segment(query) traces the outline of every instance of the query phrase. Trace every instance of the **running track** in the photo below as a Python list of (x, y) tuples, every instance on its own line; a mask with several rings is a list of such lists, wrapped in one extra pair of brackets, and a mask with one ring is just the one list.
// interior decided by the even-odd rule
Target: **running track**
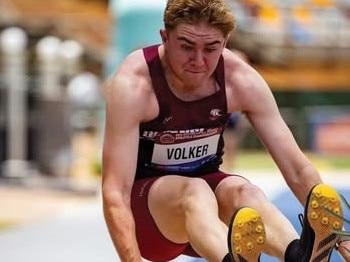
[[(116, 261), (115, 252), (110, 240), (102, 217), (101, 201), (98, 197), (94, 202), (80, 207), (79, 209), (62, 215), (53, 219), (34, 224), (0, 232), (0, 261), (9, 262), (110, 262)], [(287, 189), (287, 187), (281, 176), (260, 171), (258, 172), (239, 172), (247, 177), (254, 183), (260, 185), (268, 196), (292, 222), (300, 233), (301, 227), (297, 218), (298, 214), (303, 212), (301, 206)], [(350, 199), (350, 171), (345, 171), (341, 173), (328, 172), (323, 177), (326, 182), (334, 186), (348, 199)], [(201, 259), (193, 259), (181, 256), (176, 261), (196, 262), (205, 261)], [(333, 262), (342, 261), (335, 253), (331, 260)], [(276, 261), (278, 260), (263, 256), (262, 261)]]

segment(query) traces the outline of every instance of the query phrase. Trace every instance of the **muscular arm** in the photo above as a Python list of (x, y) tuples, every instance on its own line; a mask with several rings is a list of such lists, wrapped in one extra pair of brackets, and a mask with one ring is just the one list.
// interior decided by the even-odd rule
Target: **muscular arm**
[[(305, 204), (308, 193), (313, 186), (321, 182), (321, 179), (317, 171), (299, 148), (291, 132), (282, 118), (274, 98), (270, 89), (266, 83), (256, 71), (248, 65), (243, 62), (229, 62), (229, 69), (238, 73), (232, 74), (227, 81), (230, 83), (231, 88), (234, 88), (230, 98), (230, 92), (228, 92), (229, 105), (235, 110), (242, 110), (246, 115), (260, 139), (275, 161), (290, 188), (300, 201), (301, 203)], [(236, 95), (237, 97), (232, 99)]]
[(252, 101), (251, 109), (247, 111), (247, 115), (253, 127), (276, 163), (290, 188), (300, 201), (301, 203), (305, 205), (308, 194), (313, 186), (322, 182), (320, 177), (317, 171), (299, 148), (291, 132), (282, 118), (279, 112), (276, 104), (268, 88), (263, 88), (266, 90), (261, 90), (262, 93), (255, 97), (256, 101)]
[(105, 220), (112, 240), (121, 260), (124, 261), (141, 261), (141, 257), (137, 243), (135, 233), (135, 225), (134, 220), (130, 206), (130, 197), (136, 169), (139, 132), (139, 125), (147, 116), (146, 102), (147, 98), (142, 80), (142, 75), (133, 73), (132, 65), (124, 72), (123, 67), (111, 81), (105, 87), (104, 95), (106, 100), (106, 120), (103, 150), (103, 180), (102, 184), (103, 206)]

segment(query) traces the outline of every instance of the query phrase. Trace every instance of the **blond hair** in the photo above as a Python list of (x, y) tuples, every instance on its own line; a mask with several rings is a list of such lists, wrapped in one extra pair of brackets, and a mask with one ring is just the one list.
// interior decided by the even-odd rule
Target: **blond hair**
[(221, 31), (225, 37), (235, 28), (236, 24), (236, 20), (230, 9), (226, 4), (224, 0), (168, 0), (164, 13), (163, 19), (165, 28), (166, 30), (170, 30), (175, 29), (178, 24), (183, 23), (196, 24), (200, 22), (207, 22), (211, 26)]

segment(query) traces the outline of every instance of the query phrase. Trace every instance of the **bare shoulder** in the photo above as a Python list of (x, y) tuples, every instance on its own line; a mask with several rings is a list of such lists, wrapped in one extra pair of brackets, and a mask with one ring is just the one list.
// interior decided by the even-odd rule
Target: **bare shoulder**
[(225, 74), (226, 80), (229, 85), (233, 84), (237, 88), (245, 87), (243, 88), (252, 87), (250, 88), (258, 87), (262, 85), (267, 85), (261, 76), (252, 66), (248, 64), (246, 60), (238, 53), (225, 49), (224, 54), (223, 52), (225, 67)]
[(270, 95), (270, 89), (265, 81), (259, 73), (250, 65), (247, 62), (241, 55), (231, 51), (232, 50), (225, 49), (223, 54), (225, 67), (225, 78), (227, 93), (228, 98), (229, 110), (233, 111), (238, 110), (245, 111), (247, 107), (259, 100), (263, 99)]
[(130, 54), (123, 62), (113, 75), (108, 79), (103, 87), (103, 93), (105, 98), (109, 99), (116, 94), (130, 95), (133, 96), (139, 92), (136, 91), (141, 91), (146, 88), (149, 81), (149, 75), (148, 75), (146, 62), (144, 60), (141, 50), (137, 50)]
[(137, 50), (130, 54), (124, 61), (112, 77), (107, 80), (103, 87), (103, 95), (107, 103), (117, 104), (125, 110), (131, 109), (134, 112), (139, 112), (140, 114), (141, 120), (147, 120), (154, 117), (153, 114), (155, 114), (157, 109), (155, 101), (155, 97), (148, 69), (142, 50)]

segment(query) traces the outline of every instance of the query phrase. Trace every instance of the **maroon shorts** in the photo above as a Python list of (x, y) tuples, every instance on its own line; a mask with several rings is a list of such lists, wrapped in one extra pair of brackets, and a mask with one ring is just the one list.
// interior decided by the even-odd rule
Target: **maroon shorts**
[[(135, 181), (132, 191), (131, 201), (131, 205), (136, 224), (136, 234), (139, 247), (141, 251), (142, 257), (151, 261), (159, 262), (164, 261), (169, 261), (177, 257), (181, 254), (194, 257), (200, 257), (191, 247), (189, 243), (181, 244), (174, 243), (164, 237), (157, 227), (152, 217), (148, 208), (148, 195), (151, 185), (160, 177), (150, 177), (152, 178), (140, 179)], [(219, 171), (218, 172), (207, 174), (199, 177), (205, 180), (212, 189), (214, 191), (219, 182), (231, 175)]]

